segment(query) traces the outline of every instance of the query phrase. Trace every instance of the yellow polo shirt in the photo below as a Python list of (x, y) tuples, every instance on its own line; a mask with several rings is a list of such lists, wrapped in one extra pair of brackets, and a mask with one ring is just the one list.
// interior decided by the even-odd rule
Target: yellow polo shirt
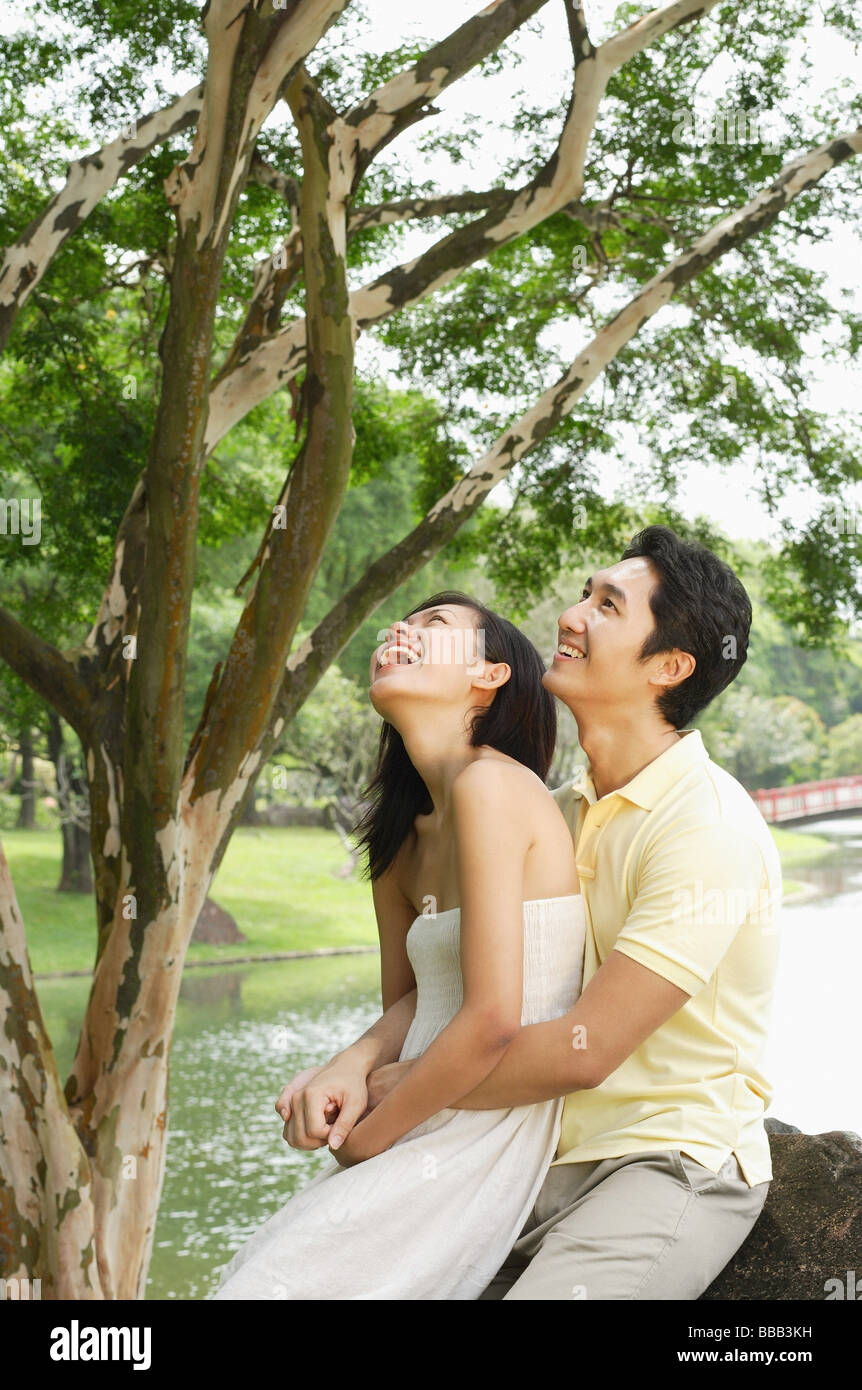
[(613, 949), (620, 951), (687, 992), (692, 997), (597, 1087), (566, 1096), (555, 1164), (608, 1158), (659, 1148), (678, 1148), (716, 1173), (733, 1152), (750, 1187), (772, 1178), (770, 1149), (762, 1118), (773, 1093), (762, 1069), (777, 964), (781, 874), (776, 845), (754, 801), (735, 779), (710, 760), (699, 731), (689, 731), (620, 789), (597, 799), (589, 768), (580, 768), (574, 780), (553, 792), (572, 830), (587, 918), (584, 987)]

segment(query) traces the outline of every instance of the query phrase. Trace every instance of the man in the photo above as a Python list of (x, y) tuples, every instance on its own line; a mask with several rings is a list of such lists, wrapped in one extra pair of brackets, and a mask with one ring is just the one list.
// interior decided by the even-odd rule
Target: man
[[(522, 1300), (593, 1299), (697, 1299), (750, 1232), (763, 1206), (773, 1171), (762, 1116), (772, 1093), (761, 1071), (777, 960), (777, 915), (782, 890), (778, 855), (766, 825), (743, 787), (709, 759), (699, 732), (685, 728), (735, 677), (746, 658), (752, 608), (733, 571), (704, 547), (684, 541), (667, 528), (653, 525), (634, 537), (620, 562), (590, 577), (580, 599), (559, 617), (558, 649), (543, 682), (572, 711), (589, 765), (554, 794), (571, 827), (588, 921), (583, 992), (570, 1014), (522, 1029), (488, 1078), (459, 1102), (459, 1108), (503, 1108), (565, 1097), (558, 1151), (520, 1238), (482, 1298)], [(368, 1078), (368, 1104), (373, 1107), (410, 1064), (397, 1062), (415, 1005), (413, 993), (394, 1004), (366, 1035), (326, 1067), (302, 1073), (283, 1092), (276, 1107), (287, 1117), (286, 1138), (300, 1148), (338, 1144), (337, 1102), (359, 1066)]]

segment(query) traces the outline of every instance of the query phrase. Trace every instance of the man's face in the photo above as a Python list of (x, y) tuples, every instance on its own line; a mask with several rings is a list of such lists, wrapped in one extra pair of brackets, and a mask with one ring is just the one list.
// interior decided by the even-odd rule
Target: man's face
[(648, 681), (663, 664), (661, 655), (640, 663), (636, 658), (655, 625), (648, 599), (658, 579), (647, 559), (638, 557), (621, 561), (592, 575), (587, 581), (580, 599), (559, 616), (558, 645), (552, 662), (543, 678), (543, 684), (577, 714), (610, 710), (616, 706), (629, 709), (654, 705), (660, 689)]

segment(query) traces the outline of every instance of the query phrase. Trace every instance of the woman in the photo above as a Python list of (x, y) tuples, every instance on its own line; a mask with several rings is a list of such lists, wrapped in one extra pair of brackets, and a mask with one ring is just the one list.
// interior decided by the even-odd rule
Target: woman
[(371, 659), (370, 701), (385, 720), (369, 810), (356, 830), (367, 851), (380, 936), (384, 1010), (416, 988), (416, 1010), (400, 1056), (414, 1063), (374, 1109), (365, 1111), (365, 1094), (352, 1112), (359, 1116), (329, 1164), (249, 1239), (223, 1270), (216, 1299), (478, 1299), (518, 1237), (556, 1149), (562, 1100), (494, 1111), (451, 1108), (491, 1072), (519, 1027), (568, 1012), (581, 990), (585, 923), (569, 828), (544, 783), (553, 750), (557, 722), (553, 699), (541, 683), (544, 668), (536, 649), (515, 627), (464, 594), (437, 593), (395, 627)]

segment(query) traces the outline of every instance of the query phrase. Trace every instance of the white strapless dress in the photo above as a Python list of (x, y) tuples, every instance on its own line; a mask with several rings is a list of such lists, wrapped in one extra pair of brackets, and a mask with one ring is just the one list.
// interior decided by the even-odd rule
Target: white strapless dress
[[(557, 1149), (563, 1100), (559, 1099), (526, 1106), (493, 1110), (441, 1110), (373, 1158), (344, 1169), (333, 1159), (250, 1237), (223, 1269), (214, 1300), (476, 1300), (504, 1261), (524, 1225)], [(584, 902), (580, 894), (524, 902), (523, 1025), (561, 1016), (571, 1008), (581, 993), (585, 937)], [(419, 1057), (461, 1007), (463, 994), (459, 950), (461, 909), (455, 908), (413, 921), (405, 941), (417, 984), (417, 1008), (399, 1059)]]

